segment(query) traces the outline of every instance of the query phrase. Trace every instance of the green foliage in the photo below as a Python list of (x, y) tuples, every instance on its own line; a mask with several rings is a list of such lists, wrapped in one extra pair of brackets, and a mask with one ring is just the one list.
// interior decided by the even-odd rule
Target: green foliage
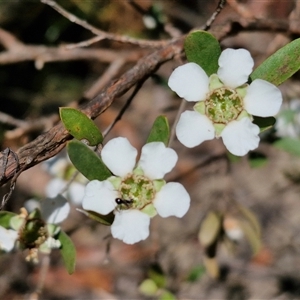
[(300, 69), (300, 55), (299, 57), (300, 49), (300, 37), (280, 49), (272, 55), (259, 66), (258, 66), (250, 76), (252, 81), (259, 78), (270, 82), (277, 86), (284, 82)]
[(76, 260), (76, 250), (74, 245), (72, 241), (66, 233), (62, 231), (61, 230), (58, 236), (58, 240), (59, 240), (61, 244), (61, 248), (60, 250), (63, 260), (65, 266), (69, 274), (73, 274), (75, 270)]
[(81, 172), (87, 179), (92, 180), (97, 179), (102, 181), (106, 179), (112, 175), (111, 173), (98, 155), (84, 144), (76, 140), (73, 140), (68, 143), (67, 147), (67, 151), (70, 159), (79, 172)]
[(248, 157), (249, 159), (249, 164), (252, 168), (256, 168), (265, 166), (268, 162), (268, 161), (267, 157), (263, 154), (259, 152), (255, 151), (251, 152), (250, 152)]
[(274, 143), (274, 146), (291, 154), (296, 156), (300, 156), (300, 140), (288, 137), (284, 138), (282, 138)]
[(269, 129), (275, 124), (276, 120), (274, 117), (268, 117), (264, 118), (262, 117), (253, 116), (253, 123), (260, 127), (260, 132), (262, 132), (268, 129)]
[(158, 288), (162, 288), (166, 286), (166, 278), (165, 274), (164, 274), (162, 269), (159, 264), (155, 264), (153, 265), (152, 265), (148, 272), (148, 276), (155, 282)]
[(200, 243), (205, 247), (207, 247), (214, 243), (219, 237), (220, 232), (222, 227), (222, 220), (221, 216), (216, 213), (211, 211), (207, 215), (203, 221), (201, 225), (200, 230), (198, 236)]
[(97, 145), (103, 141), (103, 137), (101, 133), (97, 127), (92, 120), (88, 118), (85, 114), (80, 111), (73, 108), (63, 107), (60, 110), (60, 117), (65, 127), (69, 132), (73, 136), (78, 140), (87, 140), (90, 146), (94, 146)]
[(147, 143), (154, 142), (162, 142), (167, 146), (169, 141), (170, 135), (170, 130), (168, 120), (165, 116), (158, 116), (154, 122), (150, 133), (147, 140)]
[(249, 209), (243, 206), (239, 206), (239, 211), (241, 215), (240, 225), (246, 238), (249, 243), (251, 248), (252, 248), (252, 254), (255, 255), (258, 253), (261, 248), (261, 228), (258, 220), (254, 213)]
[[(97, 213), (93, 211), (78, 209), (76, 210), (82, 213), (91, 219), (92, 219), (104, 225), (109, 226), (113, 223), (115, 216), (113, 212), (112, 212), (107, 215), (102, 215)], [(101, 202), (101, 199), (100, 200)]]
[(160, 295), (158, 299), (161, 300), (175, 300), (177, 299), (174, 294), (173, 294), (169, 291), (167, 290), (163, 290), (162, 294)]
[(194, 267), (193, 267), (188, 276), (187, 281), (192, 282), (194, 282), (200, 279), (206, 272), (205, 267), (202, 265), (198, 265)]
[(141, 293), (146, 296), (153, 296), (157, 294), (158, 288), (156, 284), (153, 280), (148, 278), (149, 279), (146, 279), (140, 284), (139, 289), (140, 293)]
[(10, 221), (12, 217), (16, 216), (16, 214), (8, 211), (0, 211), (0, 226), (1, 226), (7, 229), (10, 229)]
[(186, 38), (184, 43), (184, 47), (185, 51), (188, 61), (196, 63), (202, 67), (209, 77), (212, 74), (217, 72), (218, 68), (218, 60), (221, 53), (221, 48), (219, 43), (217, 39), (211, 34), (205, 31), (194, 31), (189, 34)]

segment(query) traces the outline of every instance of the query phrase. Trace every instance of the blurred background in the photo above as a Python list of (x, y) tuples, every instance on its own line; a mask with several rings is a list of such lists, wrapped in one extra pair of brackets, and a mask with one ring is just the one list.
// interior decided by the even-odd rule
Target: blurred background
[[(77, 265), (74, 275), (67, 274), (58, 251), (53, 251), (49, 258), (41, 257), (38, 265), (25, 262), (23, 253), (1, 254), (0, 259), (0, 299), (33, 299), (42, 284), (41, 299), (254, 299), (300, 299), (300, 227), (299, 171), (300, 95), (299, 73), (279, 87), (283, 93), (284, 104), (275, 127), (263, 133), (260, 147), (245, 157), (238, 159), (229, 155), (220, 140), (209, 141), (193, 149), (184, 148), (175, 138), (171, 145), (179, 155), (177, 166), (167, 177), (167, 181), (180, 181), (190, 193), (192, 201), (190, 210), (182, 219), (154, 217), (151, 222), (151, 233), (148, 239), (133, 246), (110, 238), (110, 229), (88, 219), (76, 210), (81, 200), (73, 200), (70, 192), (67, 196), (72, 204), (71, 216), (61, 226), (71, 237), (77, 249)], [(155, 47), (145, 47), (106, 39), (83, 47), (72, 57), (64, 54), (63, 47), (91, 39), (94, 35), (89, 31), (72, 22), (47, 5), (37, 1), (12, 1), (0, 0), (0, 141), (2, 150), (8, 146), (15, 151), (59, 122), (58, 108), (62, 106), (78, 107), (99, 93), (104, 86), (134, 66), (137, 61), (155, 51)], [(107, 1), (57, 0), (65, 10), (101, 30), (118, 35), (124, 35), (143, 40), (167, 40), (203, 26), (217, 7), (218, 1), (184, 0), (123, 0)], [(251, 53), (257, 66), (278, 49), (300, 35), (299, 1), (286, 0), (266, 1), (252, 0), (234, 1), (230, 0), (212, 25), (212, 32), (221, 38), (221, 48), (247, 48)], [(108, 135), (106, 141), (117, 136), (125, 136), (138, 150), (144, 145), (155, 118), (161, 114), (166, 115), (172, 127), (181, 101), (167, 86), (167, 80), (174, 68), (186, 61), (179, 57), (162, 66), (141, 88), (122, 118)], [(57, 159), (41, 164), (26, 171), (19, 177), (16, 188), (5, 209), (17, 213), (28, 199), (42, 199), (56, 191), (53, 185), (53, 179), (63, 179), (69, 163), (63, 150)], [(131, 90), (116, 101), (94, 121), (102, 131), (110, 125), (131, 94)], [(1, 197), (10, 189), (8, 184), (0, 190)], [(56, 163), (60, 158), (64, 166), (58, 168)], [(49, 268), (46, 274), (42, 272), (49, 261)], [(84, 186), (87, 181), (77, 179)]]

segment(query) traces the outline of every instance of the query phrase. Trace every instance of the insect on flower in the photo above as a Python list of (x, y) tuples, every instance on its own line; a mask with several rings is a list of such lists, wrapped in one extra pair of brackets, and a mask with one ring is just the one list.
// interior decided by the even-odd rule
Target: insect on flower
[(128, 200), (119, 198), (116, 198), (115, 200), (117, 204), (121, 206), (124, 205), (128, 208), (130, 207), (133, 202), (133, 199)]

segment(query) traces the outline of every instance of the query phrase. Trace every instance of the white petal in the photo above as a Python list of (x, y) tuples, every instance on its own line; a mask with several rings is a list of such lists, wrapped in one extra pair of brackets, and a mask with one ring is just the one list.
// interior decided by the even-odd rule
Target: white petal
[(227, 86), (231, 88), (235, 88), (240, 86), (248, 81), (248, 78), (252, 71), (254, 64), (254, 62), (248, 50), (242, 49), (225, 49), (221, 54), (219, 58), (218, 65), (219, 63), (219, 68), (217, 73), (222, 82)]
[(35, 209), (39, 209), (39, 210), (41, 209), (41, 205), (40, 201), (39, 201), (35, 199), (30, 199), (26, 201), (23, 206), (24, 206), (24, 208), (29, 212), (31, 212)]
[(212, 123), (209, 118), (194, 111), (184, 111), (181, 115), (176, 127), (176, 134), (179, 141), (185, 146), (191, 148), (196, 146), (200, 144), (204, 141), (213, 139), (215, 136), (215, 130)]
[(41, 204), (41, 210), (42, 216), (45, 221), (50, 224), (56, 224), (60, 223), (66, 219), (70, 211), (70, 206), (66, 199), (62, 196), (58, 195), (54, 198), (46, 198)]
[(116, 212), (114, 221), (111, 227), (112, 236), (123, 241), (125, 243), (129, 244), (133, 244), (145, 239), (149, 236), (149, 231), (150, 217), (146, 214), (138, 210), (124, 210)]
[(256, 116), (265, 117), (273, 116), (278, 113), (280, 108), (283, 101), (281, 91), (274, 85), (264, 80), (256, 79), (250, 85), (247, 89), (247, 93), (244, 99), (244, 107), (248, 113)]
[(258, 147), (259, 141), (260, 140), (258, 135), (259, 133), (259, 127), (251, 122), (250, 118), (244, 118), (238, 121), (233, 121), (228, 124), (224, 129), (221, 134), (224, 144), (228, 150), (228, 151), (237, 156), (242, 156), (246, 154), (251, 150), (253, 150)]
[(122, 137), (118, 137), (111, 140), (103, 147), (101, 154), (102, 160), (114, 175), (122, 177), (126, 176), (128, 173), (132, 172), (136, 162), (137, 151), (130, 143), (127, 139)]
[(68, 183), (64, 180), (60, 178), (53, 178), (55, 179), (51, 179), (46, 186), (45, 191), (46, 197), (53, 198), (55, 197), (62, 192), (65, 188), (67, 184)]
[(153, 203), (159, 215), (163, 217), (175, 216), (180, 218), (185, 215), (189, 208), (190, 204), (190, 197), (186, 190), (180, 183), (174, 182), (170, 182), (163, 186), (161, 190), (157, 194)]
[(143, 146), (140, 159), (138, 165), (144, 170), (144, 175), (151, 179), (159, 179), (163, 178), (165, 174), (171, 171), (174, 167), (177, 161), (178, 157), (176, 153), (173, 149), (167, 147), (161, 142), (153, 142), (147, 144)]
[(88, 183), (85, 189), (85, 194), (82, 203), (83, 208), (86, 210), (91, 210), (103, 215), (106, 215), (112, 211), (113, 211), (117, 204), (116, 204), (115, 200), (118, 196), (118, 192), (114, 188), (111, 182), (107, 181), (108, 180), (103, 181), (93, 180)]
[(72, 182), (68, 190), (69, 198), (72, 203), (76, 205), (81, 205), (82, 203), (85, 192), (85, 185), (82, 184), (77, 182)]
[(10, 252), (14, 247), (14, 245), (18, 237), (18, 232), (14, 230), (3, 228), (5, 227), (0, 226), (0, 250), (2, 250), (6, 252)]
[(209, 90), (209, 78), (205, 72), (200, 66), (195, 63), (187, 63), (187, 64), (177, 67), (172, 73), (169, 79), (168, 84), (171, 89), (175, 92), (182, 98), (186, 99), (188, 101), (197, 101), (204, 100), (206, 95)]

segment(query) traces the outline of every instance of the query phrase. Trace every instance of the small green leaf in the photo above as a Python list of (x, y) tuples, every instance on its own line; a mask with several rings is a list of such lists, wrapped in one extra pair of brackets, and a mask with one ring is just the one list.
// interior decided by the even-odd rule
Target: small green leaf
[(217, 279), (220, 275), (220, 270), (216, 257), (212, 257), (212, 258), (205, 256), (203, 258), (204, 265), (206, 269), (208, 275), (212, 278)]
[(248, 157), (249, 161), (249, 165), (253, 168), (256, 168), (264, 166), (268, 163), (268, 161), (267, 157), (263, 154), (259, 152), (255, 151), (251, 152), (250, 152)]
[[(104, 225), (109, 226), (113, 223), (115, 216), (113, 212), (107, 215), (102, 215), (97, 213), (93, 211), (85, 210), (77, 208), (77, 212), (78, 211), (82, 213), (91, 219), (92, 219)], [(101, 199), (98, 200), (101, 201)]]
[(61, 248), (60, 250), (63, 260), (63, 261), (68, 273), (70, 274), (74, 273), (75, 269), (76, 259), (76, 250), (74, 245), (72, 241), (68, 235), (65, 232), (61, 231), (60, 231), (58, 236), (58, 240), (59, 240), (61, 244)]
[(148, 272), (148, 274), (149, 278), (153, 280), (156, 284), (158, 288), (162, 288), (166, 286), (167, 282), (167, 279), (161, 267), (158, 263), (156, 263), (152, 265)]
[(262, 117), (253, 116), (253, 123), (260, 127), (260, 132), (262, 132), (270, 128), (276, 123), (276, 119), (273, 117), (268, 117), (264, 118)]
[(259, 222), (255, 214), (251, 210), (244, 206), (240, 205), (237, 206), (237, 207), (239, 210), (243, 219), (248, 222), (255, 231), (258, 236), (260, 236), (261, 232), (261, 227)]
[(162, 142), (167, 146), (169, 141), (170, 135), (170, 130), (168, 121), (166, 117), (164, 116), (160, 116), (158, 117), (157, 117), (153, 124), (151, 131), (147, 140), (147, 143), (154, 142)]
[(300, 140), (298, 139), (297, 139), (286, 137), (287, 138), (282, 138), (274, 143), (273, 145), (276, 147), (289, 153), (296, 156), (300, 156)]
[(198, 266), (194, 266), (190, 272), (188, 276), (187, 281), (192, 282), (194, 282), (198, 280), (204, 275), (206, 271), (204, 266), (202, 265), (196, 265)]
[(84, 144), (81, 141), (73, 140), (68, 143), (67, 148), (68, 154), (71, 161), (77, 169), (79, 171), (84, 175), (87, 179), (92, 180), (96, 179), (101, 181), (106, 179), (112, 175), (111, 173), (98, 155)]
[(139, 289), (140, 293), (141, 293), (146, 296), (153, 296), (157, 293), (158, 289), (158, 288), (155, 282), (151, 279), (146, 279), (140, 284)]
[(261, 247), (261, 241), (260, 234), (258, 234), (255, 228), (253, 228), (252, 224), (245, 220), (241, 220), (240, 223), (242, 229), (244, 234), (250, 245), (252, 249), (253, 255), (256, 255), (259, 251)]
[(163, 290), (161, 294), (158, 298), (158, 300), (176, 300), (179, 298), (176, 298), (174, 294), (167, 290)]
[(184, 47), (185, 51), (188, 61), (196, 63), (201, 66), (208, 76), (212, 74), (217, 72), (218, 68), (218, 60), (221, 53), (221, 48), (219, 43), (217, 39), (211, 34), (205, 31), (194, 31), (189, 34), (186, 38), (184, 43)]
[(3, 228), (9, 229), (11, 228), (10, 223), (11, 218), (15, 216), (17, 216), (17, 214), (7, 211), (0, 211), (0, 226), (5, 227)]
[(299, 38), (289, 43), (280, 49), (263, 62), (262, 64), (258, 66), (250, 76), (252, 81), (259, 78), (267, 81), (277, 86), (284, 82), (300, 69), (300, 38)]
[(86, 139), (91, 147), (97, 145), (103, 141), (103, 137), (101, 133), (93, 121), (80, 111), (76, 109), (72, 108), (64, 107), (60, 107), (60, 117), (65, 127), (73, 137), (74, 137), (78, 140), (82, 140)]
[(221, 216), (216, 213), (211, 211), (207, 215), (203, 221), (201, 225), (200, 230), (198, 236), (200, 243), (205, 247), (207, 247), (211, 245), (215, 242), (219, 235), (221, 228), (222, 224), (221, 223)]

